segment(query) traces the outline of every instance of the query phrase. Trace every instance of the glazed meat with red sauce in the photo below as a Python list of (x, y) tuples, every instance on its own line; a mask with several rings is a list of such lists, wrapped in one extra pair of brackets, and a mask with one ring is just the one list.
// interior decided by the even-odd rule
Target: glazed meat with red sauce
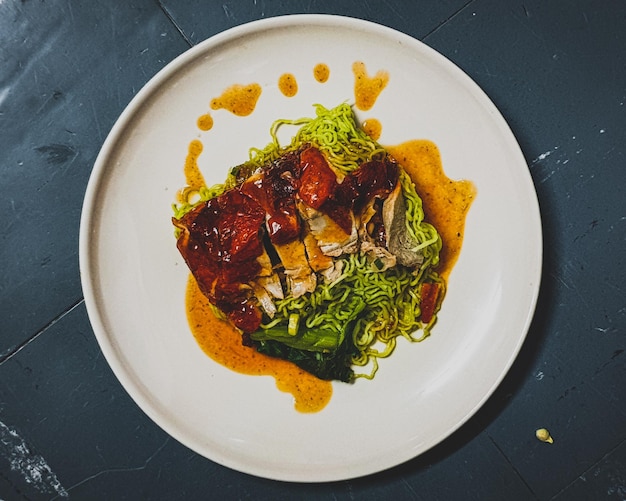
[(173, 219), (173, 224), (182, 231), (177, 242), (177, 246), (203, 293), (219, 308), (223, 311), (236, 326), (246, 332), (252, 332), (259, 327), (262, 316), (255, 299), (250, 295), (250, 290), (246, 285), (256, 277), (260, 270), (260, 264), (256, 259), (264, 253), (261, 230), (265, 220), (265, 211), (253, 200), (235, 188), (215, 198), (200, 204), (180, 219)]
[(272, 245), (283, 267), (287, 288), (290, 295), (295, 298), (314, 290), (317, 284), (316, 276), (309, 263), (305, 246), (301, 239), (302, 233), (302, 226), (296, 206), (296, 195), (300, 185), (300, 155), (299, 151), (287, 153), (267, 166), (259, 173), (253, 175), (241, 185), (241, 190), (257, 202), (266, 212), (266, 230)]
[(286, 244), (300, 237), (300, 221), (298, 217), (295, 201), (295, 195), (298, 189), (299, 159), (297, 152), (291, 152), (278, 159), (261, 172), (250, 177), (241, 185), (241, 191), (259, 204), (266, 213), (266, 219), (268, 235), (273, 244)]

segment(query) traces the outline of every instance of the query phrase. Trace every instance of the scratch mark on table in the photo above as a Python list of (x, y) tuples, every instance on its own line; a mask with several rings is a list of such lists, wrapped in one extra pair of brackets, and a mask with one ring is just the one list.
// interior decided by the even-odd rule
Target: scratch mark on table
[[(607, 279), (603, 281), (605, 284), (613, 289), (617, 292), (622, 296), (626, 296), (625, 292), (621, 286), (620, 284), (616, 284), (611, 281)], [(622, 308), (622, 309), (618, 311), (618, 313), (624, 310), (624, 308)]]
[[(263, 1), (261, 1), (260, 10), (260, 16), (261, 18), (265, 17), (265, 2)], [(254, 0), (254, 5), (258, 7), (257, 0)]]
[(98, 134), (98, 137), (101, 143), (104, 139), (103, 134), (100, 124), (100, 120), (99, 115), (96, 109), (95, 105), (93, 101), (90, 102), (92, 112), (95, 122), (96, 130)]
[(553, 153), (560, 147), (556, 146), (551, 150), (548, 150), (541, 154), (531, 161), (531, 165), (533, 165), (545, 159)]
[[(170, 441), (169, 435), (162, 444), (139, 466), (129, 467), (108, 468), (97, 472), (72, 485), (66, 489), (67, 493), (88, 482), (103, 475), (110, 473), (132, 472), (145, 470), (149, 464), (165, 447)], [(52, 499), (52, 501), (58, 497), (58, 496)]]
[(47, 164), (58, 165), (73, 161), (78, 153), (72, 146), (64, 144), (53, 143), (51, 144), (39, 146), (34, 148), (37, 152), (44, 156)]
[(40, 492), (49, 494), (56, 493), (57, 497), (68, 497), (68, 492), (62, 485), (44, 458), (40, 455), (33, 452), (26, 442), (15, 429), (9, 427), (0, 420), (0, 455), (9, 461), (11, 470), (19, 473), (24, 479), (27, 484), (31, 485)]
[[(194, 35), (194, 32), (191, 32), (190, 37), (185, 33), (182, 28), (176, 21), (173, 16), (162, 2), (161, 0), (157, 0), (159, 7), (168, 19), (169, 21), (174, 27), (181, 36), (186, 43), (191, 47), (195, 44), (191, 41)], [(133, 89), (133, 95), (137, 94), (136, 93), (134, 87)], [(162, 33), (161, 36), (165, 36)]]
[(227, 18), (231, 20), (235, 20), (235, 17), (233, 13), (227, 4), (223, 4), (222, 7), (223, 10)]
[[(400, 19), (406, 19), (406, 15), (398, 10), (389, 0), (383, 0), (383, 6), (385, 7)], [(371, 6), (368, 6), (369, 9), (371, 9)]]
[(23, 349), (45, 332), (48, 329), (54, 325), (66, 315), (70, 313), (82, 303), (85, 301), (81, 298), (71, 305), (57, 317), (53, 319), (41, 329), (31, 336), (17, 345), (11, 347), (3, 352), (0, 352), (0, 366), (10, 360), (15, 356)]
[(571, 392), (578, 390), (578, 386), (574, 385), (565, 390), (557, 399), (557, 401), (560, 401), (566, 398), (570, 393)]
[(564, 280), (561, 276), (556, 274), (556, 273), (551, 272), (550, 275), (551, 276), (559, 282), (566, 288), (571, 290), (573, 287)]
[(410, 497), (413, 498), (417, 497), (417, 493), (413, 487), (408, 481), (406, 478), (402, 477), (401, 479), (403, 484), (405, 485), (410, 494)]
[(73, 11), (72, 7), (72, 3), (71, 0), (69, 0), (65, 3), (67, 4), (70, 22), (71, 25), (75, 24), (75, 20)]
[(445, 25), (468, 8), (476, 0), (469, 0), (453, 13), (441, 22), (430, 31), (424, 35), (421, 39), (425, 40), (432, 35), (441, 29)]

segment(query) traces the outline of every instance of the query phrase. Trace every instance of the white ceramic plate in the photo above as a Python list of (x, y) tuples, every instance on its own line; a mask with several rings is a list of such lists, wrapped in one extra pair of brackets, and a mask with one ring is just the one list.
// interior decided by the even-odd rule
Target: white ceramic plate
[[(153, 420), (176, 439), (211, 460), (254, 475), (289, 481), (330, 481), (360, 476), (383, 470), (413, 458), (446, 438), (476, 412), (502, 380), (523, 343), (535, 306), (540, 280), (542, 249), (538, 204), (526, 163), (506, 122), (480, 88), (447, 59), (414, 39), (387, 28), (359, 20), (328, 16), (291, 16), (257, 21), (217, 35), (178, 57), (147, 84), (120, 117), (99, 154), (86, 194), (80, 232), (80, 261), (85, 300), (95, 334), (107, 360), (129, 394)], [(198, 162), (209, 184), (222, 181), (229, 167), (245, 160), (250, 146), (264, 146), (269, 140), (268, 128), (275, 119), (312, 116), (314, 102), (330, 107), (354, 99), (352, 63), (363, 60), (369, 72), (386, 69), (391, 79), (373, 109), (357, 118), (376, 117), (384, 125), (380, 142), (391, 145), (413, 138), (429, 138), (439, 146), (447, 175), (472, 180), (479, 191), (467, 220), (464, 248), (449, 281), (449, 291), (432, 336), (421, 344), (400, 343), (392, 357), (383, 361), (374, 381), (359, 380), (353, 385), (335, 384), (331, 402), (320, 413), (306, 414), (295, 412), (291, 395), (278, 391), (272, 378), (239, 375), (213, 362), (198, 348), (185, 319), (184, 294), (188, 271), (175, 246), (170, 217), (176, 190), (184, 185), (183, 165), (190, 140), (201, 139), (205, 148)], [(260, 83), (263, 92), (254, 112), (247, 118), (209, 109), (210, 100), (232, 84)], [(286, 99), (277, 87), (278, 77), (287, 71), (295, 75), (300, 88), (296, 97)], [(330, 81), (320, 85), (311, 73), (318, 62), (330, 66)], [(197, 117), (209, 111), (214, 115), (214, 128), (204, 133), (196, 127)]]

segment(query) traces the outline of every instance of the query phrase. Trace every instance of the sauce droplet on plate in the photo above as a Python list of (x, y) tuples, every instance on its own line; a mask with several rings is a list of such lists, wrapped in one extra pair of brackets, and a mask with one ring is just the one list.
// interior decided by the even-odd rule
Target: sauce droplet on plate
[(290, 73), (286, 73), (280, 76), (278, 83), (279, 88), (283, 95), (287, 97), (292, 97), (296, 95), (298, 91), (298, 86), (297, 81), (294, 75)]
[(248, 85), (235, 84), (229, 87), (218, 97), (212, 99), (210, 105), (213, 110), (224, 109), (238, 116), (247, 116), (251, 114), (255, 108), (262, 91), (261, 87), (258, 83), (253, 83)]
[(207, 131), (211, 129), (212, 128), (214, 123), (213, 119), (211, 115), (207, 113), (200, 116), (197, 120), (197, 125), (199, 129), (203, 131)]
[(380, 121), (374, 118), (369, 118), (363, 122), (361, 127), (364, 132), (375, 141), (379, 140), (382, 130), (382, 125)]
[(314, 68), (313, 72), (315, 80), (320, 83), (324, 83), (328, 81), (330, 74), (330, 70), (327, 65), (323, 63), (318, 63)]
[(194, 189), (198, 189), (206, 185), (204, 178), (199, 168), (197, 161), (203, 150), (203, 145), (201, 141), (197, 140), (192, 140), (188, 147), (188, 153), (185, 161), (184, 172), (187, 186), (188, 186)]
[(364, 63), (357, 61), (352, 65), (353, 73), (355, 78), (354, 91), (356, 103), (356, 107), (361, 110), (366, 111), (373, 107), (380, 94), (387, 84), (389, 80), (389, 73), (383, 70), (379, 70), (373, 77), (369, 77)]

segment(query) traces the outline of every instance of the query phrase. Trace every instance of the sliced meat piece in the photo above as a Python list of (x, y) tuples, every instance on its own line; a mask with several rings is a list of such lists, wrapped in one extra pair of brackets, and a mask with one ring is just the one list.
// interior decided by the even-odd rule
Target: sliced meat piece
[(414, 250), (419, 244), (409, 232), (407, 227), (406, 210), (406, 205), (402, 190), (401, 183), (397, 183), (395, 188), (383, 203), (383, 222), (386, 230), (387, 242), (387, 248), (389, 252), (395, 255), (398, 263), (408, 267), (415, 267), (421, 265), (424, 259), (422, 253)]
[(260, 270), (255, 281), (257, 283), (263, 287), (273, 298), (284, 298), (284, 292), (278, 275), (274, 270), (271, 260), (265, 248), (263, 253), (256, 259), (260, 266)]
[(173, 219), (173, 224), (181, 230), (177, 243), (178, 248), (203, 293), (230, 318), (235, 325), (246, 332), (251, 332), (257, 329), (261, 320), (261, 313), (253, 296), (249, 284), (261, 271), (261, 263), (257, 260), (264, 252), (261, 235), (266, 212), (255, 202), (235, 188), (198, 206), (178, 220)]
[(277, 309), (272, 297), (266, 288), (262, 286), (260, 282), (258, 281), (252, 284), (252, 288), (254, 295), (258, 300), (260, 305), (263, 310), (269, 317), (269, 318), (273, 318), (277, 311)]
[(258, 275), (250, 285), (254, 292), (255, 297), (259, 300), (259, 304), (268, 316), (272, 319), (276, 312), (276, 308), (273, 299), (277, 298), (281, 299), (284, 298), (284, 294), (279, 276), (274, 270), (271, 260), (265, 247), (263, 253), (257, 258), (260, 268)]
[[(321, 151), (314, 147), (310, 147), (302, 151), (300, 158), (300, 182), (298, 190), (298, 197), (301, 203), (300, 213), (305, 220), (309, 220), (311, 215), (316, 213), (309, 211), (303, 215), (302, 206), (317, 211), (334, 222), (332, 226), (341, 228), (347, 237), (353, 233), (354, 219), (352, 212), (352, 191), (345, 197), (341, 188), (342, 183), (338, 182), (336, 174)], [(345, 236), (337, 236), (343, 240)]]
[(357, 252), (359, 247), (358, 233), (353, 213), (350, 211), (347, 216), (350, 223), (350, 232), (348, 233), (329, 216), (301, 202), (299, 202), (298, 208), (302, 217), (308, 225), (310, 232), (315, 238), (322, 253), (328, 256), (337, 257), (343, 254), (347, 254)]
[(314, 291), (316, 284), (316, 277), (307, 260), (304, 244), (300, 239), (302, 227), (296, 206), (296, 200), (295, 196), (299, 185), (298, 178), (300, 171), (300, 158), (298, 152), (291, 152), (278, 159), (260, 173), (255, 175), (246, 181), (241, 187), (242, 191), (255, 200), (266, 211), (266, 223), (269, 239), (275, 250), (284, 268), (288, 286), (293, 296), (298, 297), (307, 292)]
[(384, 271), (395, 266), (397, 262), (396, 257), (386, 249), (386, 234), (382, 219), (382, 201), (377, 198), (372, 198), (369, 203), (365, 206), (358, 218), (359, 237), (361, 242), (360, 247), (361, 251), (367, 254), (370, 260), (378, 271)]
[(355, 194), (353, 205), (358, 223), (358, 232), (361, 243), (361, 251), (366, 253), (377, 270), (383, 271), (395, 266), (397, 262), (396, 257), (387, 248), (387, 233), (382, 214), (383, 201), (387, 198), (397, 184), (399, 172), (397, 164), (389, 159), (382, 161), (370, 161), (361, 165), (347, 180)]
[(292, 296), (296, 298), (301, 296), (307, 292), (314, 292), (317, 282), (316, 276), (309, 264), (303, 242), (298, 239), (288, 243), (274, 246), (277, 253), (284, 267), (284, 272), (287, 280), (287, 284)]
[(268, 169), (251, 177), (241, 185), (241, 191), (254, 200), (262, 207), (266, 214), (267, 229), (270, 240), (273, 244), (286, 243), (298, 238), (300, 234), (300, 223), (295, 204), (296, 182), (290, 170), (281, 168), (290, 165), (284, 162), (278, 165), (274, 164)]
[(300, 157), (300, 185), (298, 191), (299, 198), (307, 205), (315, 209), (320, 209), (329, 199), (335, 192), (338, 184), (336, 175), (328, 163), (321, 151), (313, 147), (309, 147), (301, 152)]
[(332, 282), (340, 276), (342, 267), (341, 265), (341, 261), (336, 261), (323, 253), (319, 246), (315, 237), (310, 231), (305, 230), (303, 241), (305, 247), (307, 258), (312, 269), (322, 275), (327, 282)]
[(384, 199), (388, 196), (398, 183), (399, 173), (399, 169), (397, 163), (387, 156), (384, 160), (373, 160), (366, 162), (361, 165), (345, 179), (343, 185), (344, 197), (352, 196), (352, 208), (357, 214), (363, 211), (364, 207), (374, 198)]

